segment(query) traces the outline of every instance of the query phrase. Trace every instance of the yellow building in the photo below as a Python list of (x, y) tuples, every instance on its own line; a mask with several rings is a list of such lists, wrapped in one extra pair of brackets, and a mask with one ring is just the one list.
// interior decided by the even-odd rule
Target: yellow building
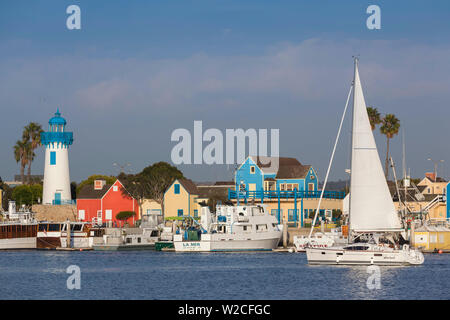
[(144, 199), (142, 206), (142, 210), (140, 214), (140, 216), (144, 215), (155, 214), (162, 215), (162, 207), (159, 203), (152, 199)]
[(448, 252), (450, 251), (450, 229), (442, 225), (423, 226), (414, 231), (414, 240), (413, 247), (420, 247), (423, 251), (427, 252), (431, 252), (441, 250)]
[(197, 187), (191, 180), (187, 179), (176, 179), (166, 191), (164, 195), (164, 216), (167, 220), (167, 218), (179, 217), (187, 216), (198, 217), (199, 215), (198, 197), (199, 193)]
[(428, 194), (441, 195), (445, 193), (445, 189), (448, 183), (448, 182), (443, 179), (439, 177), (435, 177), (434, 173), (425, 173), (425, 178), (420, 181), (417, 185), (421, 191), (422, 194)]

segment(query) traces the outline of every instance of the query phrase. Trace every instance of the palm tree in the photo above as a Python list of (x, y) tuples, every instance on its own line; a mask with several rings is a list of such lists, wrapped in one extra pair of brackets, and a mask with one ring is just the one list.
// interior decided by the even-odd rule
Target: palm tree
[(381, 122), (380, 132), (385, 135), (386, 135), (387, 141), (386, 161), (385, 162), (385, 175), (387, 179), (388, 177), (388, 166), (390, 139), (391, 139), (397, 134), (398, 134), (400, 126), (400, 122), (398, 118), (396, 118), (396, 116), (392, 114), (386, 114), (383, 118)]
[(28, 183), (31, 183), (31, 164), (34, 159), (35, 155), (34, 150), (41, 145), (41, 141), (40, 136), (43, 131), (43, 130), (41, 126), (42, 125), (32, 122), (25, 126), (23, 133), (23, 141), (31, 142), (30, 143), (30, 148), (28, 156), (28, 174), (27, 172), (28, 178)]
[(25, 182), (24, 176), (24, 172), (25, 168), (29, 161), (30, 156), (31, 144), (30, 142), (21, 140), (17, 140), (16, 144), (14, 147), (14, 156), (17, 163), (21, 162), (20, 163), (21, 167), (21, 179), (23, 185)]
[(377, 109), (378, 108), (368, 107), (367, 106), (367, 110), (371, 127), (372, 131), (376, 128), (376, 126), (382, 122), (380, 114)]

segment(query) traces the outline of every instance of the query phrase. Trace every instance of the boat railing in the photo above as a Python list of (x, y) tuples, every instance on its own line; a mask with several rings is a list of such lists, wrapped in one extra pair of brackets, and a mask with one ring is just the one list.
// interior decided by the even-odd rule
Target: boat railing
[[(320, 197), (322, 190), (313, 191), (297, 190), (299, 191), (279, 190), (270, 190), (238, 191), (232, 189), (228, 189), (228, 199), (243, 199), (241, 200), (250, 199), (290, 199), (306, 199), (310, 198), (315, 199)], [(344, 199), (346, 195), (345, 192), (337, 191), (324, 191), (323, 198), (328, 199)]]

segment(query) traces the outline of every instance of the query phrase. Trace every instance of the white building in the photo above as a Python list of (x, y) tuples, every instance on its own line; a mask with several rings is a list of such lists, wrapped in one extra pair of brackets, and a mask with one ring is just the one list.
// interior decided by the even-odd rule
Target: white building
[(52, 204), (56, 205), (63, 204), (67, 204), (72, 202), (71, 195), (69, 168), (68, 149), (73, 142), (73, 133), (65, 131), (66, 120), (62, 118), (58, 108), (54, 116), (49, 121), (49, 131), (41, 133), (41, 142), (45, 147), (45, 164), (43, 190), (43, 204)]

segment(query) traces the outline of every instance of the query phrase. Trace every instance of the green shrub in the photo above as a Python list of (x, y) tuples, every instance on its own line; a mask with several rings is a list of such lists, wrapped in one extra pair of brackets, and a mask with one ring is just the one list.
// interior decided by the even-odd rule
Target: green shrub
[(119, 220), (126, 220), (134, 216), (135, 216), (136, 213), (132, 211), (121, 211), (116, 215), (116, 219)]

